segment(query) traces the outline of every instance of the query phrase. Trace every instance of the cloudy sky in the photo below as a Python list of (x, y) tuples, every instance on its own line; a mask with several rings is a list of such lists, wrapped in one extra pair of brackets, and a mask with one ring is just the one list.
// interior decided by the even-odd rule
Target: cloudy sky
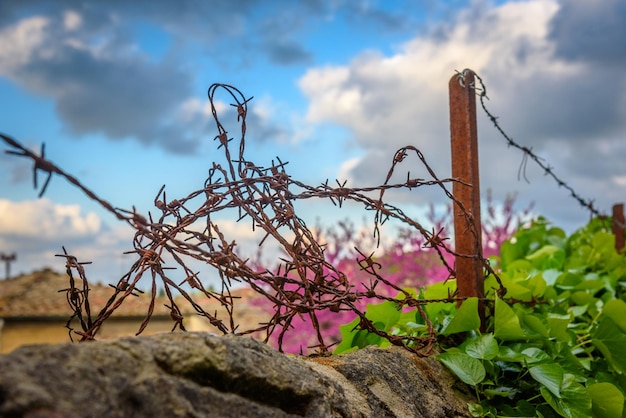
[[(543, 158), (569, 185), (604, 212), (626, 197), (626, 3), (622, 0), (446, 1), (349, 1), (345, 0), (269, 1), (135, 1), (131, 2), (25, 0), (0, 2), (0, 130), (36, 150), (45, 141), (47, 157), (117, 207), (148, 212), (160, 187), (166, 183), (168, 198), (182, 197), (202, 187), (211, 163), (220, 156), (213, 140), (217, 132), (207, 104), (207, 87), (216, 82), (232, 84), (254, 99), (249, 104), (247, 157), (265, 167), (280, 156), (292, 177), (314, 185), (337, 178), (357, 187), (382, 184), (396, 149), (407, 144), (418, 147), (441, 178), (450, 176), (448, 100), (448, 82), (458, 69), (471, 68), (487, 83), (490, 109), (511, 137)], [(0, 155), (0, 253), (17, 253), (13, 274), (48, 266), (62, 270), (61, 245), (82, 260), (95, 262), (87, 271), (96, 280), (117, 281), (129, 259), (120, 253), (131, 248), (132, 231), (60, 178), (54, 178), (41, 200), (32, 186), (31, 164), (26, 159)], [(590, 215), (529, 161), (526, 171), (527, 182), (517, 177), (523, 155), (510, 148), (479, 110), (480, 184), (500, 201), (509, 193), (517, 193), (520, 209), (534, 201), (535, 212), (570, 230), (584, 224)], [(445, 202), (436, 188), (397, 194), (395, 203), (418, 218), (427, 203)], [(362, 216), (362, 212), (336, 210), (329, 204), (304, 205), (301, 216), (309, 222)], [(224, 229), (244, 245), (250, 238), (249, 227), (224, 218)], [(417, 161), (406, 161), (403, 169), (421, 177)]]

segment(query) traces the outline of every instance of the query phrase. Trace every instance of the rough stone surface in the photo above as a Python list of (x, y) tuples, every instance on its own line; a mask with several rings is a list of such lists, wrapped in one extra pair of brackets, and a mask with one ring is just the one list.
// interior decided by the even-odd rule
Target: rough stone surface
[(400, 349), (368, 348), (344, 355), (309, 359), (284, 355), (255, 340), (233, 336), (218, 337), (207, 333), (173, 333), (89, 343), (23, 347), (7, 355), (0, 356), (0, 417), (28, 417), (306, 417), (468, 417), (466, 402), (472, 398), (435, 359), (420, 359)]

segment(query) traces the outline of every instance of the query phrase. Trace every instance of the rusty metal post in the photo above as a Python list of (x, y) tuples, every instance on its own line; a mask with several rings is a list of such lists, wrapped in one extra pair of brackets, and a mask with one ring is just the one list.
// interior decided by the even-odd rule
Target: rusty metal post
[[(464, 207), (470, 216), (466, 215), (458, 204), (454, 204), (455, 249), (457, 253), (471, 256), (482, 255), (482, 243), (479, 176), (477, 133), (476, 110), (476, 98), (474, 86), (474, 72), (470, 70), (464, 70), (463, 74), (454, 75), (449, 82), (452, 176), (469, 185), (462, 184), (455, 182), (453, 186), (453, 194)], [(457, 257), (455, 261), (455, 267), (459, 297), (484, 297), (484, 285), (483, 266), (481, 260), (475, 257)], [(484, 305), (481, 298), (479, 305), (479, 314), (484, 327)]]
[(624, 227), (625, 223), (624, 214), (624, 204), (616, 204), (613, 206), (612, 221), (612, 231), (615, 236), (615, 247), (618, 252), (620, 252), (624, 249), (625, 245), (625, 240)]

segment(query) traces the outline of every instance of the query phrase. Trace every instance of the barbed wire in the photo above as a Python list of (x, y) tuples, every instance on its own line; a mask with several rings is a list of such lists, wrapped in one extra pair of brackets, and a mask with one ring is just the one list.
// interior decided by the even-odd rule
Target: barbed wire
[[(326, 260), (325, 249), (295, 210), (294, 203), (299, 200), (322, 199), (340, 207), (347, 199), (375, 212), (373, 234), (380, 245), (381, 225), (390, 219), (395, 219), (420, 233), (428, 247), (436, 250), (448, 272), (448, 278), (455, 277), (455, 269), (446, 262), (444, 254), (480, 259), (486, 270), (497, 277), (487, 260), (479, 254), (458, 254), (447, 245), (441, 231), (430, 231), (397, 207), (384, 200), (385, 192), (392, 189), (414, 189), (426, 186), (440, 187), (448, 198), (460, 205), (445, 185), (459, 180), (451, 178), (439, 179), (416, 147), (408, 146), (396, 151), (385, 183), (375, 187), (350, 188), (336, 180), (337, 188), (327, 181), (315, 187), (293, 179), (286, 171), (287, 163), (277, 158), (267, 168), (247, 159), (245, 153), (247, 105), (250, 100), (234, 87), (226, 84), (214, 84), (207, 91), (218, 133), (215, 137), (224, 157), (224, 165), (213, 162), (203, 187), (182, 198), (168, 200), (164, 185), (154, 198), (155, 213), (141, 214), (134, 207), (130, 210), (116, 208), (45, 158), (43, 144), (41, 155), (35, 154), (7, 135), (0, 136), (12, 149), (6, 153), (30, 158), (34, 163), (33, 172), (43, 171), (48, 177), (39, 195), (43, 195), (53, 174), (63, 177), (119, 219), (134, 228), (133, 250), (128, 252), (138, 257), (129, 271), (119, 279), (110, 298), (100, 312), (92, 314), (89, 303), (89, 287), (83, 264), (63, 249), (70, 285), (65, 291), (73, 314), (66, 327), (82, 341), (94, 339), (103, 323), (130, 296), (138, 296), (140, 281), (147, 276), (150, 283), (150, 300), (146, 315), (139, 328), (138, 334), (144, 330), (153, 314), (158, 285), (164, 288), (174, 326), (184, 330), (183, 313), (174, 297), (177, 292), (191, 305), (196, 314), (204, 317), (222, 333), (255, 334), (264, 332), (266, 341), (276, 331), (280, 350), (285, 335), (297, 317), (306, 317), (315, 328), (317, 345), (313, 347), (323, 354), (329, 350), (316, 315), (321, 311), (353, 311), (360, 319), (359, 328), (366, 329), (414, 352), (427, 353), (437, 337), (422, 307), (430, 301), (416, 298), (384, 277), (374, 267), (374, 258), (358, 249), (355, 263), (372, 278), (368, 284), (356, 284), (343, 272)], [(251, 228), (264, 232), (257, 245), (272, 241), (278, 244), (284, 254), (276, 267), (255, 266), (239, 254), (236, 241), (228, 239), (214, 219), (215, 214), (236, 209), (238, 222), (250, 222)], [(393, 300), (400, 307), (416, 307), (430, 328), (427, 337), (398, 337), (377, 329), (366, 316), (361, 301), (371, 299)], [(234, 320), (234, 297), (231, 290), (243, 283), (274, 305), (273, 314), (254, 329), (240, 330)], [(233, 158), (230, 147), (233, 139), (217, 113), (216, 96), (217, 92), (225, 92), (236, 108), (239, 131), (237, 157)], [(433, 178), (426, 180), (407, 177), (406, 182), (390, 183), (391, 175), (409, 152), (414, 152)], [(216, 270), (222, 283), (219, 290), (211, 290), (203, 283), (205, 275), (188, 267), (189, 260), (197, 260)], [(226, 312), (226, 316), (207, 311), (196, 299), (198, 294), (219, 302)], [(181, 282), (174, 281), (164, 260), (168, 256), (186, 278)], [(380, 283), (402, 295), (392, 299), (376, 290)], [(71, 329), (70, 321), (78, 317), (81, 330)], [(82, 287), (75, 284), (71, 271), (76, 272), (82, 281)], [(446, 301), (457, 302), (464, 299), (450, 293)], [(507, 291), (500, 285), (502, 295)]]
[[(513, 147), (523, 152), (523, 157), (522, 162), (518, 171), (518, 180), (522, 171), (524, 179), (529, 182), (525, 175), (525, 169), (528, 157), (534, 161), (544, 172), (544, 174), (550, 176), (556, 182), (559, 187), (565, 188), (576, 201), (583, 207), (589, 210), (592, 215), (599, 216), (603, 215), (594, 205), (594, 200), (584, 198), (567, 183), (561, 178), (556, 175), (554, 168), (545, 163), (543, 159), (533, 152), (531, 147), (524, 146), (514, 141), (512, 137), (506, 133), (498, 121), (498, 117), (494, 116), (488, 109), (484, 100), (489, 100), (486, 87), (482, 78), (474, 72), (474, 76), (479, 82), (481, 86), (476, 86), (474, 82), (470, 87), (474, 89), (478, 97), (483, 110), (498, 132), (503, 136), (506, 141), (508, 146)], [(466, 72), (471, 70), (466, 69), (462, 72), (456, 71), (460, 84), (464, 87)]]
[[(391, 218), (420, 233), (427, 247), (436, 251), (450, 278), (457, 277), (454, 268), (448, 264), (444, 255), (479, 259), (488, 275), (493, 275), (500, 286), (495, 291), (501, 298), (507, 293), (498, 275), (481, 254), (459, 254), (446, 244), (442, 231), (430, 230), (395, 206), (384, 200), (386, 192), (393, 189), (413, 189), (426, 186), (440, 187), (446, 198), (459, 207), (466, 218), (477, 248), (481, 248), (479, 231), (474, 231), (471, 215), (445, 185), (461, 181), (453, 178), (439, 179), (420, 150), (412, 146), (401, 147), (394, 155), (383, 185), (372, 187), (345, 187), (346, 183), (335, 180), (337, 187), (331, 186), (328, 180), (317, 186), (311, 186), (292, 178), (286, 171), (287, 163), (277, 158), (266, 168), (245, 157), (246, 120), (249, 100), (237, 88), (224, 84), (213, 84), (207, 92), (218, 134), (214, 137), (223, 153), (226, 166), (213, 162), (203, 187), (182, 198), (168, 200), (163, 185), (154, 198), (155, 214), (116, 208), (45, 158), (45, 147), (42, 143), (41, 155), (35, 154), (7, 135), (0, 134), (0, 138), (14, 149), (5, 152), (33, 160), (34, 185), (37, 189), (37, 172), (42, 171), (48, 175), (39, 196), (43, 196), (53, 174), (63, 177), (108, 211), (134, 228), (133, 250), (127, 253), (136, 254), (137, 260), (113, 287), (115, 291), (99, 313), (93, 315), (89, 303), (89, 287), (83, 264), (63, 248), (70, 287), (63, 290), (74, 313), (66, 326), (83, 341), (95, 338), (102, 324), (130, 296), (138, 296), (140, 282), (147, 274), (151, 284), (150, 303), (137, 335), (145, 329), (153, 313), (159, 283), (165, 291), (174, 328), (184, 329), (184, 316), (174, 297), (177, 292), (191, 305), (196, 314), (204, 317), (222, 333), (250, 334), (264, 332), (266, 341), (276, 331), (280, 350), (286, 332), (291, 328), (296, 317), (307, 317), (316, 333), (318, 351), (325, 354), (328, 349), (316, 314), (321, 311), (351, 311), (360, 318), (358, 328), (374, 333), (419, 354), (428, 354), (437, 336), (422, 306), (432, 302), (458, 302), (464, 300), (454, 292), (444, 299), (430, 300), (418, 299), (380, 274), (372, 254), (367, 255), (358, 248), (355, 262), (371, 279), (368, 285), (360, 283), (358, 288), (345, 273), (326, 260), (325, 249), (295, 210), (294, 203), (299, 200), (324, 199), (339, 207), (346, 201), (356, 202), (367, 211), (375, 211), (373, 235), (379, 245), (382, 225)], [(237, 210), (237, 222), (249, 221), (252, 229), (264, 232), (258, 246), (273, 240), (285, 253), (277, 267), (253, 265), (238, 253), (236, 240), (228, 240), (213, 216), (228, 210)], [(399, 307), (416, 307), (428, 329), (427, 337), (396, 336), (380, 330), (367, 318), (360, 302), (371, 298), (393, 302)], [(234, 320), (233, 286), (246, 285), (274, 306), (273, 314), (254, 329), (240, 330)], [(481, 78), (476, 76), (482, 86), (474, 87), (488, 116), (510, 145), (521, 150), (594, 214), (598, 214), (591, 201), (585, 201), (531, 150), (516, 143), (506, 134), (485, 106), (486, 90)], [(230, 148), (232, 139), (217, 113), (216, 94), (223, 90), (235, 103), (239, 132), (237, 157), (233, 159)], [(410, 152), (415, 153), (432, 179), (407, 178), (405, 182), (390, 183), (393, 174)], [(217, 271), (222, 287), (216, 291), (206, 286), (202, 274), (188, 267), (188, 260), (198, 260)], [(226, 312), (226, 317), (207, 311), (196, 299), (198, 294), (219, 302)], [(186, 278), (178, 284), (167, 271), (178, 267)], [(392, 298), (376, 290), (380, 283), (398, 293), (398, 297)], [(73, 330), (70, 325), (73, 318), (78, 318), (82, 330)], [(71, 271), (76, 271), (82, 282), (82, 288), (76, 285)], [(165, 256), (174, 260), (177, 267), (165, 267)]]

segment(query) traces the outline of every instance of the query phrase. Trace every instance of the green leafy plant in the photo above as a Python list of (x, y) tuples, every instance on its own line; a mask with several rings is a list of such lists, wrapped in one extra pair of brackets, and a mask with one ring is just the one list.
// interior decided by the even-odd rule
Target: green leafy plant
[[(436, 357), (464, 382), (474, 388), (478, 402), (469, 405), (470, 414), (476, 417), (625, 417), (626, 369), (626, 257), (614, 250), (615, 237), (606, 229), (607, 219), (594, 219), (586, 226), (567, 237), (564, 231), (539, 218), (529, 226), (521, 229), (502, 246), (500, 254), (491, 260), (507, 290), (503, 298), (496, 294), (497, 284), (493, 276), (485, 279), (486, 302), (488, 311), (485, 331), (481, 333), (477, 298), (469, 298), (459, 305), (442, 302), (427, 303), (423, 307), (431, 324), (427, 324), (417, 310), (400, 311), (392, 301), (368, 306), (366, 315), (378, 328), (397, 335), (425, 335), (430, 325), (438, 332), (441, 352)], [(359, 319), (341, 327), (342, 341), (334, 352), (341, 353), (369, 345), (385, 346), (391, 344), (377, 335), (358, 329)], [(443, 299), (456, 290), (454, 281), (434, 284), (413, 293), (426, 300)]]

